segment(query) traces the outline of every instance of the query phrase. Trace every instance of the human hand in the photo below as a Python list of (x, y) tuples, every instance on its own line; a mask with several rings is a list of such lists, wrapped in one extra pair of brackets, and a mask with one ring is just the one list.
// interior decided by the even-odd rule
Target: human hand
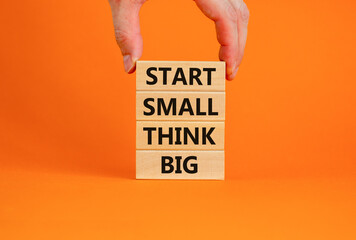
[[(199, 8), (207, 17), (215, 22), (217, 39), (220, 44), (219, 59), (226, 62), (226, 79), (231, 80), (235, 77), (243, 56), (247, 37), (247, 28), (249, 17), (249, 11), (243, 0), (194, 0)], [(139, 12), (141, 7), (147, 0), (109, 0), (112, 12), (115, 31), (116, 40), (121, 50), (123, 56), (125, 71), (132, 74), (135, 70), (136, 61), (141, 57), (143, 48), (143, 43), (140, 31), (139, 18)]]

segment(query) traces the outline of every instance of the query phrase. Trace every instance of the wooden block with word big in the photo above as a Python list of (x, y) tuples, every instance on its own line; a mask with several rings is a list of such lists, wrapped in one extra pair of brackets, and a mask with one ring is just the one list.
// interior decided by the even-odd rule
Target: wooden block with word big
[(162, 179), (224, 179), (224, 151), (220, 150), (216, 151), (169, 151), (165, 150), (161, 151), (136, 150), (136, 178), (141, 179), (151, 178)]
[(138, 61), (136, 75), (136, 179), (224, 179), (224, 151), (225, 105), (225, 62), (220, 62)]

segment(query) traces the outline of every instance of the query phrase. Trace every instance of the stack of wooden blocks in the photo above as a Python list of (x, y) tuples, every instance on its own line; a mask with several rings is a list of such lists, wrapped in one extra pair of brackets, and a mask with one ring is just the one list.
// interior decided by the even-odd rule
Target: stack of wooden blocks
[(136, 74), (136, 179), (224, 179), (224, 140), (225, 118), (225, 62), (195, 62), (163, 61), (137, 61)]

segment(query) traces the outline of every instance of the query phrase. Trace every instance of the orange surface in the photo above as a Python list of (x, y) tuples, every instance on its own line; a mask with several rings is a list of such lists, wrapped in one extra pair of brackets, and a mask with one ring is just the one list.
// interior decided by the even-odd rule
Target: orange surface
[[(0, 13), (0, 239), (271, 239), (356, 239), (356, 127), (355, 18), (356, 1), (315, 1), (297, 0), (246, 1), (251, 13), (245, 57), (235, 80), (227, 83), (226, 151), (226, 181), (135, 181), (135, 75), (126, 75), (123, 69), (122, 58), (115, 42), (109, 4), (105, 1), (3, 1)], [(190, 0), (150, 0), (141, 11), (142, 32), (144, 41), (143, 60), (217, 60), (218, 50), (214, 26)]]

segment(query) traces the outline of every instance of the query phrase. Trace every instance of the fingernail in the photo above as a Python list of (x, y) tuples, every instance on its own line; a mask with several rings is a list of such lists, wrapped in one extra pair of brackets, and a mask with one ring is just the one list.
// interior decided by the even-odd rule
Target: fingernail
[(134, 67), (135, 66), (135, 62), (132, 59), (130, 55), (126, 55), (123, 57), (124, 65), (125, 72), (129, 73)]
[(235, 76), (239, 68), (236, 64), (234, 67), (235, 68), (231, 68), (227, 70), (228, 78), (227, 80), (233, 80), (233, 79)]

